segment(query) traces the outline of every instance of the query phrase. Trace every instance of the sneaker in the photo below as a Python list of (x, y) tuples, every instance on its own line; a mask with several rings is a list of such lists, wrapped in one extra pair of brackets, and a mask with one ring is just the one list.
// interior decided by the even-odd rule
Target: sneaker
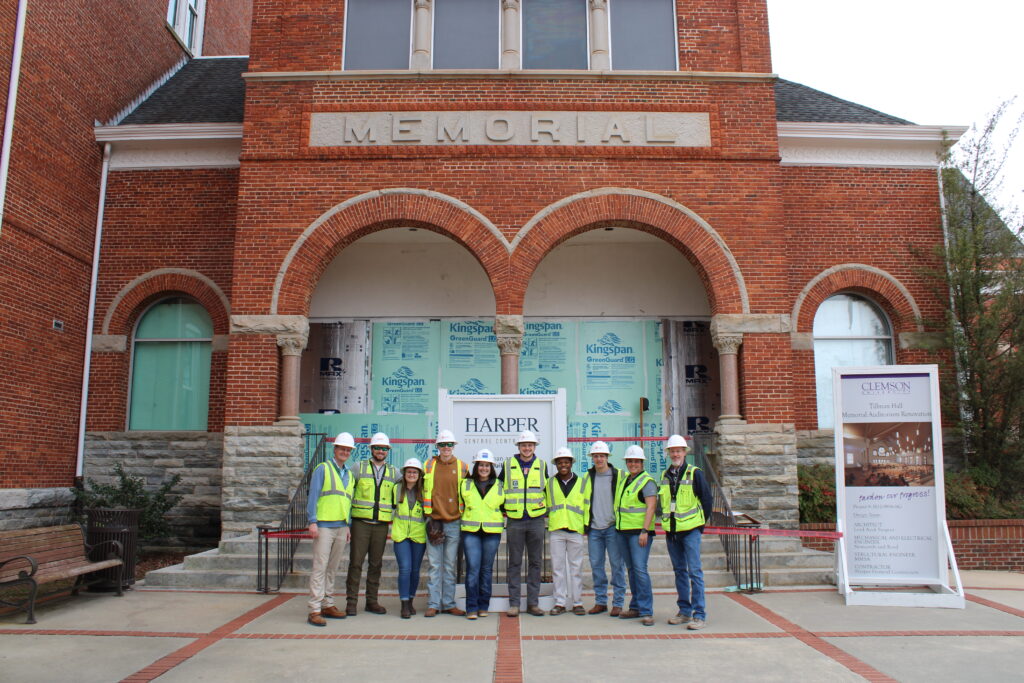
[(548, 613), (553, 616), (564, 614), (566, 612), (566, 608), (561, 605), (555, 605)]
[(466, 618), (470, 620), (475, 620), (479, 617), (478, 616), (477, 612), (470, 612), (466, 613)]
[(688, 624), (691, 620), (690, 615), (686, 615), (682, 613), (679, 613), (674, 616), (669, 618), (667, 624), (673, 625)]
[(573, 607), (572, 611), (574, 615), (581, 616), (588, 614), (585, 609), (582, 605), (577, 605)]
[(320, 612), (313, 612), (308, 615), (307, 621), (310, 625), (320, 627), (324, 627), (328, 624), (322, 616)]
[(532, 605), (527, 607), (527, 613), (533, 616), (544, 616), (545, 612), (536, 605)]
[(510, 606), (505, 614), (509, 617), (518, 617), (520, 611), (519, 607), (515, 606)]
[(587, 613), (592, 615), (599, 614), (607, 611), (608, 609), (606, 605), (599, 604), (595, 604)]
[(648, 615), (643, 617), (640, 623), (645, 626), (650, 626), (654, 625), (654, 620), (653, 616)]
[(704, 619), (700, 618), (693, 618), (689, 623), (687, 627), (690, 630), (699, 630), (704, 628), (706, 624)]
[(478, 611), (478, 616), (481, 618), (485, 618), (489, 616), (489, 615), (488, 611), (482, 610)]

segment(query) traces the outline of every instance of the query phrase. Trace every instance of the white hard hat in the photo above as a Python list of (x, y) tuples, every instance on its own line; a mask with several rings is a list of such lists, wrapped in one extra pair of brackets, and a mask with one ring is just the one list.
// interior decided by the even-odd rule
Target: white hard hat
[(388, 436), (382, 432), (378, 432), (371, 437), (370, 444), (371, 447), (376, 446), (385, 446), (390, 448), (390, 441)]
[(347, 432), (343, 432), (338, 435), (334, 441), (334, 446), (342, 446), (355, 449), (355, 444), (353, 436)]
[(484, 462), (489, 463), (493, 466), (496, 465), (495, 457), (492, 452), (488, 449), (480, 449), (476, 454), (474, 458), (473, 462)]
[(624, 459), (629, 459), (646, 460), (646, 458), (643, 449), (638, 445), (630, 445), (626, 450), (624, 457)]
[(569, 458), (575, 461), (575, 457), (569, 448), (565, 447), (560, 447), (556, 452), (554, 456), (553, 460), (557, 460), (561, 458)]
[(600, 454), (610, 455), (610, 450), (607, 444), (603, 441), (595, 441), (591, 446), (589, 450), (589, 455)]
[(534, 432), (527, 430), (523, 430), (518, 436), (515, 442), (516, 444), (525, 443), (532, 443), (537, 444), (538, 440)]
[(423, 468), (422, 464), (419, 459), (414, 457), (408, 459), (404, 464), (402, 468), (404, 472), (404, 470), (411, 467), (418, 469), (422, 472)]
[(665, 445), (665, 449), (670, 448), (680, 447), (689, 449), (689, 445), (685, 437), (677, 434), (673, 434), (668, 439)]
[(436, 444), (443, 443), (457, 443), (453, 433), (449, 430), (439, 430), (437, 437), (435, 441)]

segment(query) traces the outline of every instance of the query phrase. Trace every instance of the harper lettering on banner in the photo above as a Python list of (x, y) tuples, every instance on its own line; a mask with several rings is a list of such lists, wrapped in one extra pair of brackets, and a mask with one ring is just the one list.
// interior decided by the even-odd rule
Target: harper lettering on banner
[(705, 113), (584, 112), (566, 111), (451, 111), (439, 112), (420, 111), (416, 112), (320, 112), (310, 114), (310, 147), (334, 147), (464, 145), (493, 145), (709, 147), (711, 143), (709, 115)]

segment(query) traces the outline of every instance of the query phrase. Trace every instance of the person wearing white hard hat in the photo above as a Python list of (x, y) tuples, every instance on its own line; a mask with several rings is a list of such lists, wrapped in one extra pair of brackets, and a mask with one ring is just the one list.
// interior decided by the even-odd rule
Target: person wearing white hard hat
[(549, 615), (563, 615), (570, 607), (575, 615), (582, 616), (586, 614), (582, 598), (583, 590), (582, 569), (585, 539), (584, 535), (589, 503), (589, 493), (586, 489), (586, 480), (572, 471), (575, 458), (569, 448), (561, 447), (556, 451), (553, 461), (557, 471), (547, 482), (545, 493), (548, 510), (548, 526), (554, 589), (553, 593), (554, 605)]
[(480, 449), (475, 457), (471, 476), (464, 481), (460, 489), (460, 495), (464, 508), (460, 527), (466, 566), (465, 585), (467, 618), (474, 619), (488, 616), (491, 595), (493, 566), (504, 526), (504, 518), (501, 508), (504, 501), (503, 485), (496, 480), (496, 459), (489, 449)]
[(354, 439), (350, 433), (343, 432), (333, 442), (333, 458), (317, 465), (311, 477), (307, 503), (308, 534), (313, 538), (313, 563), (309, 581), (308, 624), (319, 627), (326, 626), (325, 618), (342, 619), (347, 615), (335, 606), (334, 597), (335, 576), (349, 538), (349, 525), (351, 521), (351, 504), (354, 487), (354, 479), (346, 468), (346, 463), (355, 447)]
[(527, 585), (527, 613), (536, 616), (545, 615), (539, 606), (540, 583), (547, 510), (544, 493), (546, 483), (550, 475), (547, 464), (536, 457), (537, 437), (532, 431), (527, 430), (520, 433), (516, 439), (518, 453), (506, 461), (499, 476), (505, 491), (505, 512), (508, 518), (507, 530), (508, 560), (507, 574), (508, 580), (509, 604), (508, 617), (519, 616), (521, 597), (522, 565), (524, 550), (528, 560)]
[(609, 616), (618, 618), (624, 605), (626, 589), (626, 570), (615, 527), (614, 496), (620, 478), (624, 478), (627, 474), (609, 464), (610, 448), (604, 441), (596, 441), (590, 446), (589, 455), (594, 464), (586, 475), (588, 497), (587, 520), (587, 543), (595, 596), (595, 605), (589, 610), (589, 614), (599, 614), (608, 611), (608, 578), (605, 567), (606, 554), (611, 568), (612, 604)]
[(665, 448), (672, 464), (661, 475), (659, 483), (659, 497), (662, 514), (662, 527), (666, 534), (666, 541), (674, 571), (677, 594), (677, 614), (669, 619), (668, 623), (674, 625), (686, 624), (689, 630), (700, 630), (706, 624), (705, 591), (700, 552), (703, 529), (713, 506), (713, 494), (701, 469), (685, 463), (689, 445), (684, 437), (676, 434), (669, 437)]
[(461, 617), (466, 613), (455, 605), (456, 566), (460, 535), (460, 521), (462, 513), (459, 492), (463, 481), (468, 475), (468, 466), (454, 455), (456, 440), (451, 430), (443, 429), (438, 432), (435, 444), (439, 453), (425, 463), (424, 484), (424, 510), (429, 519), (427, 524), (428, 540), (427, 554), (429, 563), (428, 606), (424, 616), (433, 617), (442, 612)]
[(402, 481), (394, 490), (394, 501), (395, 511), (391, 532), (394, 553), (398, 567), (398, 586), (401, 603), (401, 618), (407, 619), (416, 613), (413, 605), (420, 579), (420, 569), (426, 546), (426, 519), (423, 509), (423, 466), (417, 458), (409, 458), (402, 466)]
[(653, 591), (648, 569), (648, 560), (654, 537), (654, 521), (658, 497), (658, 487), (653, 478), (643, 470), (646, 458), (641, 446), (633, 445), (627, 448), (624, 456), (628, 476), (620, 478), (615, 497), (616, 528), (621, 551), (627, 568), (630, 591), (630, 602), (628, 610), (619, 614), (622, 619), (641, 618), (641, 623), (646, 626), (653, 625)]
[(377, 600), (389, 525), (392, 521), (394, 505), (394, 489), (399, 480), (398, 470), (387, 462), (391, 450), (390, 441), (386, 434), (379, 432), (370, 437), (370, 458), (361, 462), (355, 472), (355, 489), (352, 504), (352, 528), (350, 554), (346, 586), (346, 614), (354, 617), (357, 613), (357, 601), (364, 562), (368, 563), (365, 594), (365, 611), (377, 614), (385, 614), (386, 610)]

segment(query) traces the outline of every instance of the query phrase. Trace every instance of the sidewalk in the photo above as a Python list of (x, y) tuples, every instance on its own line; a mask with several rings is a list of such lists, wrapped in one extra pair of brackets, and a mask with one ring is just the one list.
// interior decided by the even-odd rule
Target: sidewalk
[(496, 614), (475, 622), (446, 615), (424, 619), (425, 598), (416, 600), (420, 614), (409, 620), (399, 619), (397, 597), (384, 597), (388, 615), (363, 614), (316, 629), (305, 624), (305, 598), (302, 594), (263, 595), (250, 593), (135, 590), (123, 596), (83, 594), (46, 603), (37, 608), (37, 625), (24, 625), (24, 614), (0, 616), (0, 679), (24, 681), (208, 681), (349, 680), (388, 681), (424, 677), (424, 665), (432, 671), (428, 678), (456, 681), (545, 681), (634, 679), (673, 680), (680, 678), (771, 681), (820, 680), (856, 681), (1021, 680), (1024, 645), (1024, 575), (995, 572), (963, 572), (969, 601), (965, 610), (846, 607), (833, 589), (772, 590), (753, 595), (713, 592), (708, 595), (708, 627), (697, 633), (665, 623), (675, 611), (674, 593), (660, 591), (655, 597), (656, 626), (650, 627), (601, 615), (509, 618)]

